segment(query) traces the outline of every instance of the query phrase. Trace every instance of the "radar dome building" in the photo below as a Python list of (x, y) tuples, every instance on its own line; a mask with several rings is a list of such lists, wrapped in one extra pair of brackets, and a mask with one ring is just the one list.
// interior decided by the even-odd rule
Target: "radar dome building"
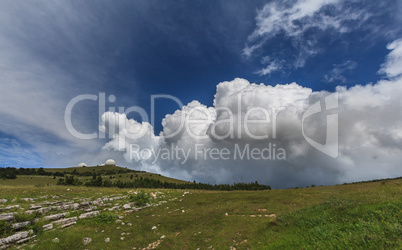
[(78, 164), (78, 167), (86, 167), (88, 165), (85, 163), (82, 163)]
[(112, 159), (108, 159), (105, 163), (104, 165), (109, 166), (115, 166), (116, 164), (116, 162)]

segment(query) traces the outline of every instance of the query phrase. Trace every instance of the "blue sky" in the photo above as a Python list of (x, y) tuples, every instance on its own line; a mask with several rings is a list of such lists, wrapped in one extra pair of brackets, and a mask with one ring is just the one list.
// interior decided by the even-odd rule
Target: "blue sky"
[[(116, 97), (115, 107), (138, 105), (150, 113), (150, 94), (169, 94), (178, 98), (185, 104), (197, 100), (208, 107), (212, 106), (218, 83), (239, 78), (267, 85), (285, 84), (294, 82), (313, 91), (334, 91), (338, 85), (350, 87), (375, 83), (387, 77), (379, 72), (389, 52), (387, 45), (402, 37), (402, 1), (343, 1), (339, 0), (243, 1), (61, 1), (52, 2), (44, 1), (26, 2), (5, 0), (0, 2), (0, 166), (31, 167), (71, 166), (90, 158), (102, 161), (110, 157), (119, 157), (117, 152), (99, 153), (109, 139), (78, 140), (69, 134), (64, 123), (64, 110), (68, 102), (77, 95), (105, 93)], [(96, 102), (86, 101), (77, 105), (72, 118), (77, 130), (87, 133), (97, 131), (99, 116)], [(156, 108), (156, 121), (154, 128), (157, 135), (163, 128), (161, 122), (166, 114), (171, 114), (180, 107), (170, 101), (159, 101)]]

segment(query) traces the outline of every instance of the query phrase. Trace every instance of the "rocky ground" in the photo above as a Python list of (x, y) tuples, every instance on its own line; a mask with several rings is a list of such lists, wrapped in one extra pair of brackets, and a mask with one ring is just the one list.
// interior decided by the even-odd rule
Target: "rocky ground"
[[(12, 228), (13, 234), (0, 239), (0, 249), (4, 249), (12, 246), (25, 247), (28, 243), (33, 247), (36, 242), (36, 236), (35, 232), (40, 231), (58, 230), (74, 226), (78, 221), (96, 217), (106, 211), (113, 211), (120, 215), (115, 222), (116, 224), (131, 226), (131, 223), (124, 222), (125, 215), (131, 213), (152, 207), (156, 207), (168, 202), (169, 199), (161, 192), (150, 192), (151, 201), (143, 206), (138, 206), (133, 202), (128, 202), (128, 195), (112, 195), (100, 197), (95, 199), (85, 198), (74, 198), (71, 200), (65, 199), (61, 196), (42, 196), (38, 198), (20, 198), (18, 201), (21, 204), (11, 205), (0, 205), (0, 221), (3, 221), (3, 225)], [(165, 236), (163, 236), (157, 241), (149, 244), (146, 249), (152, 249), (158, 246)], [(84, 245), (89, 244), (93, 239), (86, 237), (82, 240)], [(0, 202), (4, 204), (9, 203), (8, 199), (1, 199)], [(120, 239), (124, 241), (125, 235), (131, 234), (123, 232)], [(21, 221), (24, 218), (35, 218), (31, 220)], [(109, 243), (110, 239), (106, 237), (104, 242)], [(53, 242), (57, 243), (59, 239), (54, 237)], [(18, 200), (12, 200), (11, 203), (15, 203)], [(186, 191), (183, 196), (189, 193)], [(176, 200), (175, 197), (169, 200)], [(156, 227), (151, 230), (156, 230)]]

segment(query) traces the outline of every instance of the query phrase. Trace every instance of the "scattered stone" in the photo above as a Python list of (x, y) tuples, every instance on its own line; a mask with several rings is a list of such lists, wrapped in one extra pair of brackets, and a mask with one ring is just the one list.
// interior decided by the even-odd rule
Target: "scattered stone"
[(117, 218), (121, 219), (124, 219), (124, 216), (120, 216)]
[(0, 199), (0, 203), (5, 203), (9, 200), (6, 199)]
[(85, 237), (83, 240), (83, 244), (86, 245), (87, 245), (93, 240), (91, 238)]
[(154, 242), (149, 244), (148, 246), (149, 247), (143, 248), (143, 250), (146, 249), (146, 250), (149, 249), (155, 249), (160, 245), (163, 240), (164, 239), (160, 239)]
[(24, 221), (26, 222), (15, 223), (11, 225), (12, 228), (16, 230), (18, 230), (24, 228), (26, 226), (31, 224), (31, 222), (29, 221)]
[(186, 212), (184, 211), (186, 210), (182, 210), (182, 213)]
[(18, 244), (21, 244), (26, 242), (32, 239), (35, 239), (36, 237), (36, 235), (33, 235), (33, 236), (25, 238), (26, 239), (22, 239), (14, 243)]
[(35, 199), (33, 198), (21, 198), (22, 201), (29, 202), (34, 202)]
[(128, 226), (132, 226), (132, 223), (127, 223)]
[(77, 203), (67, 204), (65, 203), (59, 207), (61, 208), (59, 209), (64, 210), (78, 210), (79, 208), (79, 204)]
[(125, 204), (124, 206), (123, 204), (123, 209), (127, 210), (131, 209), (131, 206), (129, 204)]
[(30, 205), (30, 210), (36, 210), (42, 208), (42, 206), (33, 204)]
[(43, 230), (46, 231), (53, 229), (53, 224), (51, 223), (49, 224), (43, 225)]
[[(42, 214), (52, 211), (58, 210), (60, 209), (59, 206), (51, 206), (47, 207), (44, 207), (37, 210), (36, 209), (37, 213)], [(34, 209), (33, 211), (35, 211)]]
[(27, 231), (19, 232), (13, 235), (9, 236), (5, 238), (0, 239), (0, 249), (7, 248), (9, 244), (12, 244), (16, 242), (24, 239), (29, 237), (30, 234), (33, 234), (33, 232), (34, 231), (31, 230)]
[(115, 221), (117, 222), (115, 223), (119, 223), (123, 222), (119, 219)]
[(76, 217), (69, 217), (71, 218), (62, 219), (52, 222), (56, 225), (66, 225), (72, 223), (74, 223), (75, 224), (78, 218)]
[(81, 202), (80, 205), (82, 207), (87, 207), (91, 205), (93, 203), (91, 202)]
[(47, 216), (44, 217), (44, 220), (57, 220), (65, 217), (69, 214), (67, 213), (58, 213), (60, 214), (56, 214)]
[(14, 220), (15, 217), (13, 213), (2, 213), (4, 214), (0, 214), (0, 220), (10, 221)]
[(121, 225), (125, 225), (124, 221), (123, 223), (122, 221)]
[(106, 243), (110, 242), (110, 238), (106, 238), (105, 241)]
[(103, 233), (106, 231), (104, 230), (100, 231)]
[(118, 230), (121, 228), (119, 227), (115, 228)]
[(119, 206), (114, 206), (114, 207), (107, 209), (110, 211), (118, 210), (119, 208)]
[(60, 241), (57, 237), (53, 239), (52, 242), (57, 243), (61, 242)]
[(99, 211), (95, 211), (86, 213), (80, 215), (79, 218), (80, 219), (92, 218), (98, 216), (100, 214)]
[(92, 207), (84, 208), (83, 209), (84, 212), (89, 212), (93, 211), (97, 209), (97, 206), (90, 206)]
[(156, 230), (157, 228), (158, 227), (154, 226), (150, 229), (152, 230)]
[(68, 223), (61, 226), (61, 228), (66, 228), (74, 225), (75, 223), (76, 225), (76, 221), (74, 221), (69, 223)]
[(230, 214), (226, 213), (225, 212), (225, 216), (228, 216)]
[(160, 239), (164, 239), (165, 237), (165, 235), (162, 235)]
[(126, 238), (124, 237), (119, 238), (122, 240), (123, 240)]
[(6, 210), (10, 210), (14, 208), (20, 208), (20, 205), (14, 205), (10, 206), (3, 208)]
[(35, 210), (27, 210), (26, 209), (25, 214), (30, 214), (39, 213), (39, 211)]
[(109, 198), (109, 201), (118, 200), (123, 199), (123, 197), (119, 196), (115, 197)]

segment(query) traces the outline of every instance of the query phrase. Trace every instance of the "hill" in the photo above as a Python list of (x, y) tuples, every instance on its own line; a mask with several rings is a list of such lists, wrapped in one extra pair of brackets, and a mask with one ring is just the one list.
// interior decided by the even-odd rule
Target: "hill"
[[(158, 174), (135, 170), (117, 166), (91, 166), (87, 167), (75, 167), (59, 168), (19, 169), (11, 168), (16, 172), (10, 175), (12, 176), (7, 176), (3, 172), (7, 172), (5, 168), (0, 168), (0, 174), (4, 174), (0, 178), (7, 179), (11, 179), (8, 184), (25, 185), (53, 185), (57, 183), (57, 178), (64, 177), (64, 175), (73, 175), (80, 180), (84, 182), (90, 180), (94, 174), (97, 176), (101, 176), (105, 179), (110, 179), (114, 181), (119, 181), (124, 182), (131, 181), (142, 178), (145, 179), (157, 180), (161, 182), (174, 183), (180, 184), (185, 183), (190, 183), (187, 181), (181, 180), (163, 176)], [(56, 178), (52, 177), (56, 175)], [(18, 177), (18, 179), (14, 179)]]
[(189, 183), (186, 181), (172, 178), (163, 176), (161, 174), (151, 173), (144, 171), (133, 170), (126, 167), (121, 167), (112, 165), (110, 166), (95, 166), (79, 167), (57, 168), (47, 168), (44, 170), (53, 173), (72, 173), (75, 171), (80, 174), (91, 173), (89, 176), (92, 176), (93, 173), (96, 173), (97, 175), (101, 175), (107, 178), (110, 178), (110, 176), (113, 176), (115, 180), (126, 181), (130, 181), (130, 175), (134, 173), (134, 178), (146, 178), (160, 180), (161, 182), (176, 183)]

